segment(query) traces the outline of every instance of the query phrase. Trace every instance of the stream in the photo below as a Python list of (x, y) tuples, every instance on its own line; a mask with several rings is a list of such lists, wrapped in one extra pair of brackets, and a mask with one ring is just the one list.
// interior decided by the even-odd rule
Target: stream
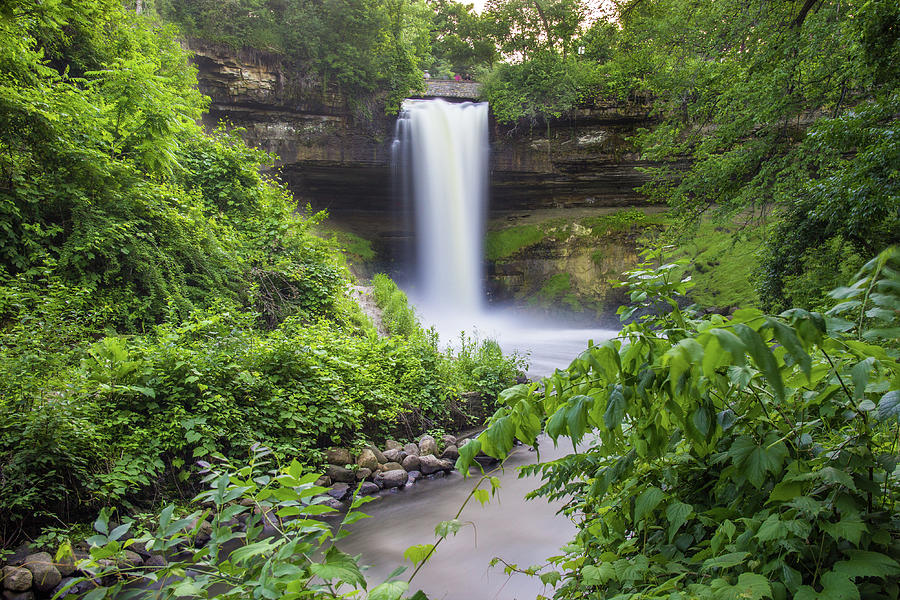
[[(432, 600), (533, 600), (540, 593), (553, 595), (538, 579), (519, 574), (504, 575), (502, 563), (490, 568), (489, 561), (496, 556), (523, 567), (541, 564), (574, 536), (576, 527), (566, 518), (556, 514), (564, 502), (548, 502), (544, 499), (525, 500), (524, 495), (539, 485), (538, 477), (519, 479), (517, 467), (536, 462), (536, 453), (525, 446), (517, 446), (498, 475), (502, 484), (499, 493), (483, 506), (472, 498), (459, 518), (466, 524), (457, 534), (446, 539), (412, 582), (410, 590), (422, 589)], [(408, 569), (403, 578), (407, 579), (414, 569), (402, 554), (409, 546), (436, 542), (434, 527), (442, 521), (452, 519), (478, 479), (474, 470), (468, 479), (454, 471), (445, 479), (421, 480), (411, 487), (387, 494), (360, 509), (373, 518), (360, 520), (348, 528), (353, 533), (339, 544), (346, 553), (362, 555), (361, 564), (370, 566), (365, 575), (373, 585), (382, 582), (397, 566), (406, 565)], [(558, 458), (570, 451), (562, 446), (555, 448), (549, 439), (543, 436), (540, 443), (542, 461)]]

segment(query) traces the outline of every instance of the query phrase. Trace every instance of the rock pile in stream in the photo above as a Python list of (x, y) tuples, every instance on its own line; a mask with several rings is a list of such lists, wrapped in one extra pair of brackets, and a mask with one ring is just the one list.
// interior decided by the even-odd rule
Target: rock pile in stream
[(410, 485), (422, 477), (430, 478), (443, 476), (454, 468), (455, 462), (459, 455), (456, 436), (444, 435), (440, 441), (429, 435), (424, 435), (417, 442), (404, 444), (388, 439), (383, 450), (371, 445), (359, 451), (355, 456), (347, 448), (332, 448), (326, 452), (326, 466), (318, 484), (329, 488), (326, 503), (336, 506), (340, 502), (349, 498), (359, 485), (361, 494), (366, 495)]

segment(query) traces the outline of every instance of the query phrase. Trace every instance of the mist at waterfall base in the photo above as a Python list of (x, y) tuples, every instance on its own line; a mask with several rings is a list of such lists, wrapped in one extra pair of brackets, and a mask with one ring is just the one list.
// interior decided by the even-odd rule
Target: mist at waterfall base
[(549, 375), (555, 368), (564, 368), (588, 346), (588, 340), (601, 341), (615, 336), (615, 330), (574, 328), (566, 325), (562, 319), (542, 319), (515, 309), (488, 306), (485, 297), (484, 241), (488, 208), (489, 170), (488, 104), (467, 102), (456, 103), (434, 99), (405, 101), (398, 121), (393, 148), (395, 188), (401, 213), (414, 233), (405, 261), (413, 266), (410, 280), (401, 283), (425, 326), (434, 326), (445, 346), (452, 347), (460, 341), (460, 333), (479, 339), (494, 339), (507, 353), (516, 352), (528, 357), (530, 376), (535, 377)]

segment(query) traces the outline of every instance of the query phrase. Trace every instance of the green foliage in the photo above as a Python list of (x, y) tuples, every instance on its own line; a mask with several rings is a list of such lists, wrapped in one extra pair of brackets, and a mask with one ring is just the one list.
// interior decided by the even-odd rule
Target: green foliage
[(485, 254), (487, 260), (497, 260), (509, 257), (523, 249), (538, 243), (547, 235), (543, 229), (535, 225), (521, 225), (488, 232), (485, 243)]
[(571, 275), (568, 273), (556, 273), (546, 280), (542, 286), (533, 297), (529, 299), (529, 303), (542, 307), (551, 307), (560, 302), (564, 303), (573, 311), (580, 312), (583, 308), (577, 296), (573, 293), (572, 288)]
[[(729, 319), (716, 315), (701, 319), (682, 310), (675, 298), (687, 292), (691, 282), (679, 278), (680, 266), (646, 264), (628, 277), (633, 307), (621, 309), (624, 319), (643, 306), (645, 314), (626, 326), (617, 338), (588, 348), (565, 369), (536, 384), (514, 386), (499, 395), (503, 405), (474, 444), (492, 456), (503, 457), (516, 439), (532, 445), (543, 424), (554, 443), (568, 438), (576, 452), (562, 459), (525, 468), (526, 473), (541, 473), (544, 483), (533, 495), (569, 499), (564, 512), (578, 518), (579, 533), (562, 555), (552, 559), (541, 579), (559, 579), (556, 598), (868, 598), (896, 598), (900, 581), (898, 556), (900, 481), (897, 476), (898, 411), (897, 308), (900, 304), (900, 251), (893, 247), (866, 264), (855, 283), (832, 293), (843, 302), (826, 315), (795, 308), (773, 317), (754, 309), (740, 309)], [(475, 455), (463, 452), (456, 466), (465, 471)], [(535, 574), (537, 570), (510, 568)]]
[(406, 295), (387, 275), (378, 273), (372, 279), (374, 297), (377, 305), (382, 311), (382, 320), (389, 332), (394, 335), (409, 336), (422, 332), (420, 325), (414, 310), (409, 304)]
[(187, 35), (230, 46), (235, 49), (251, 48), (281, 55), (289, 66), (304, 72), (311, 71), (318, 74), (322, 87), (343, 93), (351, 105), (364, 109), (368, 101), (386, 93), (386, 97), (378, 98), (389, 112), (397, 112), (401, 100), (408, 96), (410, 91), (422, 87), (422, 64), (429, 56), (432, 12), (422, 0), (327, 0), (320, 2), (261, 0), (241, 0), (224, 4), (210, 0), (187, 2), (162, 0), (157, 8), (163, 17), (180, 25)]
[(653, 113), (660, 123), (638, 135), (635, 141), (647, 160), (677, 162), (649, 169), (654, 181), (643, 188), (652, 198), (675, 207), (681, 216), (694, 219), (711, 208), (729, 214), (751, 211), (762, 213), (775, 212), (778, 219), (761, 260), (759, 299), (768, 310), (781, 310), (790, 305), (794, 293), (785, 289), (786, 278), (803, 277), (806, 259), (829, 243), (848, 244), (850, 254), (872, 255), (900, 238), (897, 165), (900, 160), (897, 139), (898, 80), (888, 62), (900, 49), (896, 24), (900, 10), (895, 0), (800, 2), (696, 2), (692, 0), (671, 0), (663, 2), (628, 2), (620, 5), (619, 20), (622, 26), (613, 59), (605, 68), (607, 87), (621, 98), (631, 95), (653, 97)]
[[(356, 509), (374, 498), (354, 497), (351, 508), (334, 529), (320, 517), (336, 511), (323, 503), (325, 489), (314, 484), (319, 474), (307, 471), (295, 460), (282, 467), (272, 460), (272, 451), (258, 444), (253, 445), (248, 465), (234, 464), (223, 456), (216, 456), (216, 467), (202, 462), (204, 490), (193, 501), (213, 505), (213, 511), (198, 509), (189, 514), (179, 515), (173, 505), (166, 506), (147, 530), (130, 519), (112, 529), (109, 511), (102, 511), (94, 526), (96, 534), (89, 538), (90, 556), (77, 562), (80, 569), (103, 579), (105, 587), (94, 588), (88, 595), (91, 599), (116, 598), (125, 593), (136, 598), (215, 596), (230, 599), (254, 597), (345, 598), (348, 588), (358, 591), (370, 588), (356, 559), (338, 549), (336, 542), (347, 534), (345, 526), (368, 516)], [(149, 552), (166, 555), (168, 564), (156, 570), (138, 569), (125, 560), (125, 552), (136, 543), (142, 543)], [(400, 600), (409, 584), (395, 579), (406, 570), (400, 567), (386, 581), (368, 590), (369, 599)], [(209, 542), (198, 544), (200, 524), (209, 519)], [(82, 576), (67, 583), (65, 590), (90, 579)], [(177, 548), (187, 549), (171, 556)]]

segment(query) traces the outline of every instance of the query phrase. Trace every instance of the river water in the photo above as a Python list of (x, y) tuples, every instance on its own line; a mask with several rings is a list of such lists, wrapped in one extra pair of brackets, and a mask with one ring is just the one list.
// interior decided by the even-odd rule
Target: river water
[[(502, 564), (490, 568), (490, 558), (497, 557), (523, 567), (542, 564), (574, 536), (575, 528), (570, 519), (556, 514), (563, 502), (549, 502), (545, 499), (524, 500), (525, 495), (539, 484), (539, 478), (518, 478), (518, 466), (536, 462), (536, 452), (519, 445), (497, 475), (503, 484), (498, 494), (483, 506), (473, 499), (467, 505), (459, 518), (467, 524), (454, 536), (446, 539), (412, 582), (410, 590), (422, 589), (432, 599), (458, 600), (534, 600), (539, 593), (552, 596), (552, 590), (544, 587), (538, 579), (519, 574), (504, 575)], [(452, 519), (478, 479), (474, 468), (472, 477), (465, 478), (457, 472), (441, 479), (419, 481), (415, 485), (384, 496), (362, 507), (362, 511), (372, 516), (350, 526), (351, 535), (339, 544), (349, 554), (362, 554), (361, 563), (370, 567), (365, 574), (372, 585), (382, 582), (399, 565), (409, 566), (404, 579), (410, 576), (414, 568), (402, 555), (409, 546), (436, 542), (434, 527), (442, 521)], [(542, 461), (562, 456), (572, 449), (554, 448), (551, 440), (543, 439), (540, 447)]]

